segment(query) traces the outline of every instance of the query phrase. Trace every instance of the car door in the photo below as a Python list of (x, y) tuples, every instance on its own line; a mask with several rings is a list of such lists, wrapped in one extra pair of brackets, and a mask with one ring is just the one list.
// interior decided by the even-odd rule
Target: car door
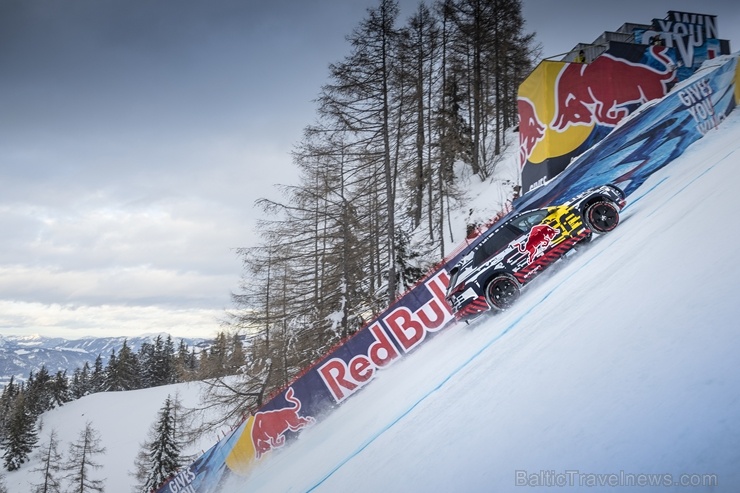
[(512, 259), (520, 268), (532, 263), (559, 242), (559, 237), (562, 231), (558, 226), (557, 220), (552, 213), (555, 212), (548, 208), (527, 212), (511, 220), (511, 227), (518, 229), (522, 233), (516, 242), (516, 249), (512, 254)]

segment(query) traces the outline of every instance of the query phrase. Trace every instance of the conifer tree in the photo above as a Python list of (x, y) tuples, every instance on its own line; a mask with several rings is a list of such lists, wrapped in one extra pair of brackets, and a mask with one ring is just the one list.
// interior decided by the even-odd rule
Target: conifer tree
[(91, 388), (89, 364), (86, 361), (80, 371), (80, 368), (76, 368), (73, 374), (72, 381), (70, 387), (70, 394), (73, 399), (78, 399), (91, 393)]
[(65, 403), (70, 401), (70, 397), (69, 382), (66, 375), (66, 370), (64, 371), (58, 371), (51, 383), (51, 387), (50, 391), (51, 397), (51, 408), (61, 406)]
[(174, 342), (169, 334), (168, 334), (163, 346), (162, 361), (162, 365), (163, 385), (169, 384), (178, 382), (177, 381), (175, 362), (175, 347)]
[(104, 372), (104, 382), (101, 391), (108, 391), (123, 390), (118, 388), (119, 384), (118, 367), (118, 361), (115, 349), (112, 349), (108, 362)]
[(118, 356), (118, 372), (119, 382), (121, 387), (120, 390), (132, 390), (140, 388), (140, 375), (141, 371), (137, 356), (131, 349), (126, 340), (124, 341)]
[(144, 379), (143, 386), (150, 387), (164, 385), (177, 382), (175, 371), (175, 352), (174, 345), (170, 336), (163, 340), (162, 336), (158, 335), (153, 344), (147, 343), (142, 344), (139, 354), (139, 358), (142, 374)]
[(103, 364), (102, 356), (98, 354), (94, 363), (93, 369), (90, 375), (89, 384), (89, 393), (94, 393), (101, 392), (103, 389), (105, 377), (104, 365)]
[(139, 388), (140, 384), (140, 366), (136, 355), (128, 345), (125, 339), (117, 357), (114, 349), (112, 350), (108, 365), (105, 372), (105, 378), (104, 391), (118, 391), (133, 390)]
[(17, 470), (24, 463), (28, 460), (29, 455), (38, 441), (38, 436), (35, 428), (36, 416), (27, 408), (25, 395), (22, 391), (16, 398), (7, 421), (5, 428), (5, 434), (1, 444), (4, 451), (3, 457), (5, 468), (9, 471)]
[(226, 370), (228, 375), (236, 375), (244, 365), (246, 361), (241, 338), (236, 331), (232, 336), (232, 346), (228, 358), (227, 366)]
[(26, 385), (26, 409), (36, 417), (52, 407), (51, 384), (51, 377), (43, 364), (37, 373), (30, 372)]
[(194, 362), (197, 362), (197, 358), (191, 358), (191, 352), (184, 340), (181, 338), (174, 359), (174, 378), (179, 382), (190, 381), (193, 376), (193, 372), (195, 371), (195, 366)]
[(217, 334), (209, 351), (203, 351), (201, 354), (200, 379), (217, 378), (225, 375), (228, 361), (228, 350), (229, 346), (226, 333), (222, 330)]
[(0, 395), (0, 442), (1, 444), (6, 435), (7, 426), (16, 397), (19, 391), (18, 386), (14, 381), (14, 376), (11, 376), (9, 383), (5, 387)]
[(149, 342), (143, 342), (139, 348), (138, 357), (141, 370), (141, 384), (143, 388), (148, 388), (156, 385), (152, 382), (156, 379), (153, 374), (154, 368), (154, 345)]
[(182, 464), (181, 455), (181, 446), (177, 434), (177, 419), (175, 415), (176, 404), (168, 395), (158, 415), (157, 421), (152, 424), (149, 433), (149, 439), (143, 444), (135, 462), (136, 471), (135, 475), (139, 482), (137, 488), (143, 492), (148, 492), (162, 484), (172, 473), (176, 473)]
[(86, 493), (93, 492), (102, 493), (104, 490), (104, 480), (96, 479), (91, 478), (92, 470), (98, 469), (102, 467), (99, 463), (95, 462), (94, 456), (104, 453), (106, 449), (101, 446), (101, 439), (99, 433), (93, 428), (91, 423), (87, 422), (85, 428), (81, 432), (77, 441), (70, 444), (68, 462), (65, 469), (68, 471), (66, 478), (69, 482), (70, 486), (68, 493)]
[(41, 483), (32, 484), (33, 488), (32, 493), (61, 493), (62, 489), (59, 475), (62, 468), (62, 456), (58, 449), (58, 442), (55, 430), (51, 430), (48, 442), (44, 442), (38, 452), (37, 457), (40, 465), (31, 471), (41, 474)]

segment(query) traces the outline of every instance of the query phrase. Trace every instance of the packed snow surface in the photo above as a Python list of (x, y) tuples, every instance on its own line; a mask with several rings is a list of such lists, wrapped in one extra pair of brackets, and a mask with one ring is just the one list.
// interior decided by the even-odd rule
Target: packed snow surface
[(272, 454), (250, 475), (225, 488), (225, 492), (468, 492), (577, 490), (596, 491), (653, 490), (736, 491), (740, 484), (740, 331), (739, 316), (740, 230), (737, 226), (737, 190), (740, 179), (740, 112), (734, 112), (723, 125), (689, 148), (684, 155), (654, 175), (630, 197), (618, 229), (598, 239), (526, 289), (515, 308), (471, 326), (459, 325), (447, 330), (383, 373), (373, 383), (315, 426), (303, 432), (295, 443)]
[[(289, 445), (265, 456), (248, 477), (237, 477), (222, 492), (375, 492), (624, 491), (738, 491), (740, 484), (740, 325), (738, 321), (740, 232), (737, 226), (737, 189), (740, 182), (740, 112), (736, 112), (630, 196), (620, 226), (533, 282), (513, 309), (470, 326), (458, 325), (442, 332), (410, 355), (379, 374), (377, 379)], [(94, 478), (107, 478), (105, 493), (130, 493), (134, 457), (165, 397), (179, 388), (187, 404), (195, 404), (197, 384), (89, 396), (43, 415), (42, 442), (52, 428), (58, 430), (64, 451), (89, 421), (99, 431), (107, 451)], [(38, 482), (35, 459), (20, 471), (5, 474), (9, 493), (27, 493), (31, 482)], [(650, 480), (653, 486), (628, 486)], [(206, 437), (208, 447), (218, 438)]]

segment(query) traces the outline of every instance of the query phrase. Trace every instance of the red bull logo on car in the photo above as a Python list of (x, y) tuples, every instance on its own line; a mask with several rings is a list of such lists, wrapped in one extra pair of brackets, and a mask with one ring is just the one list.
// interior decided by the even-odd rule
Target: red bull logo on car
[(517, 248), (520, 253), (528, 255), (528, 262), (531, 263), (547, 249), (555, 237), (559, 234), (560, 231), (546, 224), (542, 224), (533, 226), (526, 240), (522, 243), (517, 244)]

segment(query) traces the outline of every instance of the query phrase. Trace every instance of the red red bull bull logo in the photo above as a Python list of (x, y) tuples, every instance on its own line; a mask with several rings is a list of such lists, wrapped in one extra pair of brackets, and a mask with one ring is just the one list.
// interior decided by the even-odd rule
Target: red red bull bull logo
[(557, 79), (555, 87), (555, 97), (556, 111), (550, 125), (552, 129), (562, 132), (574, 125), (588, 125), (598, 124), (615, 127), (629, 112), (628, 105), (642, 104), (651, 100), (663, 97), (668, 92), (668, 84), (675, 79), (675, 68), (670, 57), (666, 54), (668, 47), (652, 46), (650, 50), (651, 55), (665, 65), (662, 71), (641, 63), (634, 63), (607, 53), (600, 55), (591, 64), (579, 63), (566, 64)]
[(251, 434), (256, 460), (272, 449), (281, 447), (286, 443), (284, 434), (288, 431), (296, 432), (314, 423), (314, 417), (300, 417), (301, 401), (294, 396), (294, 391), (291, 386), (286, 392), (285, 398), (291, 405), (285, 408), (255, 413)]
[(528, 262), (532, 263), (535, 258), (543, 254), (545, 250), (549, 247), (552, 241), (560, 231), (546, 224), (541, 224), (539, 225), (535, 225), (530, 231), (525, 242), (517, 244), (517, 248), (520, 253), (528, 255)]
[(519, 157), (522, 174), (522, 190), (529, 191), (550, 180), (565, 169), (573, 158), (585, 150), (584, 144), (593, 145), (639, 106), (649, 101), (664, 97), (677, 78), (675, 49), (665, 46), (649, 46), (625, 43), (618, 43), (588, 63), (574, 63), (543, 61), (520, 86), (518, 95), (519, 127)]

